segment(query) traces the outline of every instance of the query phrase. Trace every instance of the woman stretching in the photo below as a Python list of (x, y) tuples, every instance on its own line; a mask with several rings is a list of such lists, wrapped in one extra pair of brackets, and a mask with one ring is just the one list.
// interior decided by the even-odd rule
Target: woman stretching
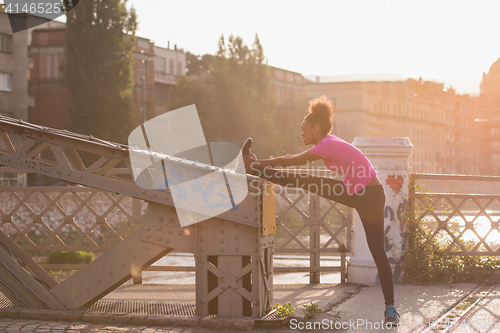
[[(394, 287), (391, 267), (385, 251), (384, 240), (384, 219), (385, 197), (384, 190), (375, 170), (365, 155), (356, 147), (333, 135), (329, 135), (333, 126), (333, 119), (334, 105), (324, 95), (320, 98), (310, 101), (309, 113), (304, 119), (301, 125), (301, 136), (305, 145), (315, 144), (315, 147), (295, 155), (290, 155), (269, 159), (256, 159), (255, 155), (251, 153), (243, 156), (247, 172), (258, 176), (279, 185), (297, 187), (339, 203), (356, 209), (362, 222), (365, 232), (368, 245), (378, 270), (386, 307), (384, 313), (386, 325), (398, 324), (399, 315), (394, 305)], [(305, 164), (322, 158), (329, 170), (343, 173), (344, 181), (302, 174), (288, 173), (272, 167), (285, 167)]]

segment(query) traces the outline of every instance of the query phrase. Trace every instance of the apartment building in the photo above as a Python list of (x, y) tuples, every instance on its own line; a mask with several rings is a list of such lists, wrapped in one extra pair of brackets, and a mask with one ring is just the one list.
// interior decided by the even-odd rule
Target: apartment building
[(500, 58), (491, 65), (488, 73), (483, 73), (481, 85), (481, 92), (479, 98), (480, 117), (476, 120), (481, 129), (481, 169), (483, 174), (488, 175), (500, 175)]
[[(31, 41), (31, 33), (33, 28), (13, 33), (8, 13), (3, 12), (0, 7), (0, 115), (25, 120), (29, 120), (29, 109), (34, 103), (34, 97), (29, 93), (28, 80), (31, 73), (30, 70), (33, 66), (33, 59), (29, 56), (28, 47)], [(18, 26), (24, 27), (33, 26), (46, 23), (47, 19), (25, 14), (18, 14), (12, 17), (12, 22)], [(27, 181), (26, 174), (22, 173), (0, 173), (0, 185), (25, 186)]]
[(296, 103), (301, 101), (303, 97), (303, 85), (305, 81), (304, 77), (299, 73), (283, 69), (277, 67), (269, 66), (269, 71), (272, 78), (270, 85), (271, 92), (277, 96), (277, 102), (278, 106), (283, 105)]
[[(12, 30), (8, 15), (4, 12), (0, 11), (0, 114), (24, 120), (28, 120), (28, 106), (34, 102), (28, 92), (28, 78), (30, 73), (29, 69), (34, 65), (28, 54), (28, 46), (31, 40), (31, 33), (32, 29), (21, 31), (14, 34)], [(25, 14), (18, 14), (14, 18), (19, 25), (31, 26), (37, 23), (43, 23), (48, 21), (45, 19)]]
[(64, 46), (65, 24), (53, 21), (49, 26), (43, 26), (33, 30), (29, 47), (29, 55), (33, 60), (33, 65), (30, 70), (29, 83), (29, 91), (34, 100), (32, 104), (29, 108), (29, 121), (38, 124), (54, 128), (64, 129), (69, 120), (68, 110), (71, 102), (71, 98), (69, 90), (62, 84), (63, 76), (63, 72), (60, 67), (64, 62)]
[[(32, 41), (29, 48), (30, 54), (33, 59), (33, 66), (29, 83), (31, 93), (34, 97), (34, 105), (30, 107), (29, 118), (30, 122), (54, 128), (64, 128), (69, 120), (68, 115), (70, 104), (70, 91), (62, 84), (63, 73), (60, 66), (64, 61), (64, 42), (65, 24), (56, 22), (52, 26), (35, 29), (32, 33)], [(184, 75), (186, 62), (184, 51), (176, 49), (172, 50), (155, 46), (153, 42), (146, 38), (136, 37), (134, 56), (134, 85), (132, 89), (137, 112), (141, 119), (149, 120), (167, 111), (167, 106), (172, 98), (172, 88), (176, 83), (176, 77)]]
[(409, 79), (404, 81), (365, 81), (320, 83), (308, 81), (304, 86), (304, 91), (308, 98), (315, 98), (322, 95), (329, 97), (339, 107), (335, 115), (333, 133), (350, 143), (356, 137), (409, 137), (414, 146), (410, 161), (410, 171), (414, 173), (479, 173), (479, 135), (479, 131), (474, 120), (477, 116), (475, 102), (467, 96), (457, 95), (453, 90), (445, 91), (441, 83)]
[(168, 44), (167, 48), (156, 46), (154, 46), (154, 70), (155, 92), (155, 103), (154, 116), (158, 115), (168, 111), (168, 105), (174, 102), (174, 95), (173, 88), (175, 87), (177, 78), (184, 75), (186, 71), (186, 55), (184, 51), (177, 48), (176, 44), (172, 50)]

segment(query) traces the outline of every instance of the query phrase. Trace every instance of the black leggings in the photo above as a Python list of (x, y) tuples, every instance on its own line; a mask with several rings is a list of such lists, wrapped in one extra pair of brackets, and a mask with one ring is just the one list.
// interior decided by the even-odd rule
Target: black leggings
[(349, 207), (355, 208), (359, 215), (364, 228), (368, 245), (378, 270), (381, 285), (386, 305), (394, 305), (394, 287), (391, 267), (385, 251), (384, 215), (385, 201), (385, 193), (382, 185), (374, 186), (368, 186), (354, 194), (349, 195), (342, 181), (329, 178), (309, 175), (303, 173), (299, 174), (288, 173), (282, 170), (266, 168), (258, 176), (281, 186), (295, 187), (303, 189), (315, 194)]

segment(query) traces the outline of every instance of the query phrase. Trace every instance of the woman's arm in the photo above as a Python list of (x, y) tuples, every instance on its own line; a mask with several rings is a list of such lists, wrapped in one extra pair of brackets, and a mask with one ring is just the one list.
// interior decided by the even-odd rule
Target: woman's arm
[(301, 153), (293, 155), (288, 155), (274, 158), (270, 159), (256, 159), (249, 156), (243, 156), (245, 163), (247, 167), (251, 165), (252, 169), (253, 168), (261, 169), (267, 167), (285, 167), (299, 165), (307, 164), (308, 162), (312, 162), (316, 160), (321, 159), (321, 157), (312, 153), (307, 150)]

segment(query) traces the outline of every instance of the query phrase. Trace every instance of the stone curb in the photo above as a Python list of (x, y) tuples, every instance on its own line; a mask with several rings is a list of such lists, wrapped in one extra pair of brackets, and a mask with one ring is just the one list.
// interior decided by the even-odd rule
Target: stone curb
[(151, 327), (167, 326), (196, 327), (214, 329), (222, 329), (240, 331), (248, 331), (253, 329), (255, 325), (255, 319), (249, 318), (222, 318), (200, 317), (175, 317), (156, 315), (131, 314), (94, 313), (78, 311), (50, 310), (35, 309), (15, 308), (8, 308), (6, 309), (0, 309), (0, 318), (22, 319), (50, 321), (77, 322), (85, 322), (97, 324), (108, 324), (127, 325)]
[[(367, 286), (359, 284), (350, 283), (340, 284), (338, 289), (338, 293), (334, 294), (331, 298), (325, 299), (320, 299), (316, 302), (321, 310), (325, 313), (329, 312), (333, 309), (340, 304), (353, 297), (367, 287)], [(304, 322), (306, 314), (305, 310), (301, 305), (305, 304), (310, 305), (306, 302), (304, 303), (295, 305), (295, 311), (289, 315), (290, 320), (295, 320), (298, 322)]]

